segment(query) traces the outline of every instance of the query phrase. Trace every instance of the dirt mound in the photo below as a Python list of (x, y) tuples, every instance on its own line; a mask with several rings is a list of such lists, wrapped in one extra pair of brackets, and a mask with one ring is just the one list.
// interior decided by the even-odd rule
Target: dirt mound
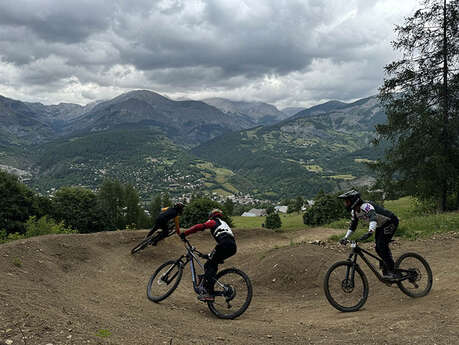
[(251, 277), (255, 285), (293, 294), (308, 294), (322, 286), (324, 274), (333, 262), (340, 260), (344, 257), (335, 251), (314, 244), (302, 243), (295, 245), (290, 245), (287, 247), (280, 247), (272, 249), (260, 255), (259, 261), (255, 259), (255, 263), (251, 269), (252, 272)]
[[(252, 280), (254, 291), (252, 303), (246, 313), (236, 320), (230, 321), (216, 319), (196, 297), (190, 288), (190, 274), (187, 268), (177, 291), (161, 304), (150, 303), (145, 296), (147, 280), (157, 266), (184, 253), (183, 245), (176, 237), (172, 237), (134, 256), (130, 256), (130, 249), (145, 235), (146, 231), (120, 231), (81, 235), (60, 235), (44, 236), (0, 245), (0, 345), (117, 344), (149, 345), (156, 344), (397, 344), (459, 344), (459, 304), (457, 258), (459, 239), (454, 237), (424, 241), (395, 243), (394, 255), (407, 251), (417, 251), (428, 259), (434, 272), (434, 288), (429, 296), (419, 300), (407, 298), (396, 288), (388, 288), (376, 281), (366, 269), (370, 284), (370, 296), (365, 306), (359, 313), (341, 314), (331, 307), (323, 296), (322, 283), (323, 275), (332, 263), (346, 258), (348, 249), (310, 244), (316, 240), (322, 240), (337, 231), (329, 229), (317, 229), (286, 233), (259, 230), (235, 230), (239, 253), (226, 261), (224, 267), (235, 266), (245, 271)], [(215, 244), (208, 233), (198, 233), (189, 238), (203, 252), (210, 251)]]

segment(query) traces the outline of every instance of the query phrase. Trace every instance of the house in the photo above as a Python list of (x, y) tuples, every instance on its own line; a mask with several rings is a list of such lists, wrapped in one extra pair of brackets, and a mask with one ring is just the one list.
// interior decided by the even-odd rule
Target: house
[(285, 213), (283, 214), (287, 213), (288, 209), (288, 206), (275, 206), (274, 208), (277, 213)]
[(266, 216), (267, 214), (266, 210), (264, 209), (258, 209), (254, 208), (250, 210), (247, 212), (255, 214), (257, 216)]
[(249, 212), (244, 212), (242, 215), (242, 216), (249, 217), (266, 216), (267, 214), (266, 210), (264, 209), (256, 209), (254, 208), (248, 211)]

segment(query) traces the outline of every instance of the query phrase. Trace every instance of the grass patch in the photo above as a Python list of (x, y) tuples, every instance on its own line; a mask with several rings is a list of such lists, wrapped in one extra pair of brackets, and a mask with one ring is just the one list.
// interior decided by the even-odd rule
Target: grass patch
[[(289, 231), (308, 228), (303, 222), (303, 214), (293, 213), (291, 214), (280, 214), (280, 218), (282, 223), (280, 230), (285, 231)], [(245, 229), (262, 228), (262, 224), (266, 224), (266, 217), (251, 217), (233, 216), (232, 219), (233, 220), (234, 228)]]
[(376, 162), (374, 160), (359, 158), (354, 159), (355, 162), (360, 163), (372, 163)]
[(339, 175), (329, 176), (329, 178), (334, 179), (347, 180), (351, 180), (355, 179), (355, 176), (347, 174), (342, 174), (344, 175)]
[(20, 268), (21, 267), (23, 266), (23, 263), (21, 259), (17, 257), (13, 259), (13, 265)]
[(435, 214), (416, 216), (412, 217), (400, 222), (399, 228), (396, 234), (401, 237), (411, 239), (424, 238), (432, 236), (433, 234), (453, 231), (455, 232), (459, 232), (459, 212), (448, 212), (450, 213)]
[(314, 172), (318, 173), (323, 171), (323, 168), (318, 165), (305, 165), (305, 167), (308, 171), (313, 172)]
[(106, 338), (112, 335), (112, 334), (109, 330), (105, 329), (101, 329), (97, 331), (96, 336), (103, 338)]
[(263, 223), (265, 223), (266, 217), (251, 217), (233, 216), (232, 218), (231, 216), (234, 226), (234, 228), (245, 229), (261, 228)]
[[(452, 232), (459, 232), (459, 212), (449, 212), (438, 214), (420, 214), (416, 209), (416, 199), (409, 197), (400, 198), (402, 199), (386, 201), (383, 206), (394, 213), (400, 219), (399, 227), (394, 236), (412, 240), (419, 238), (430, 238), (433, 234), (454, 231)], [(329, 228), (343, 229), (343, 235), (334, 235), (330, 237), (330, 241), (337, 241), (345, 235), (349, 224), (350, 218), (336, 221), (324, 226)], [(365, 233), (368, 229), (368, 225), (360, 221), (357, 229), (351, 238), (357, 238)], [(374, 240), (371, 237), (369, 241)]]

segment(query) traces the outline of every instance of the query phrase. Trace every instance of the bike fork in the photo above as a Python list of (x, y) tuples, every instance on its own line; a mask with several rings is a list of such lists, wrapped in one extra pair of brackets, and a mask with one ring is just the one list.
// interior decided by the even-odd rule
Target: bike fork
[(356, 265), (357, 255), (353, 254), (351, 254), (348, 259), (351, 263), (351, 265), (348, 265), (346, 271), (346, 280), (353, 283), (351, 284), (353, 285), (355, 274), (355, 269)]

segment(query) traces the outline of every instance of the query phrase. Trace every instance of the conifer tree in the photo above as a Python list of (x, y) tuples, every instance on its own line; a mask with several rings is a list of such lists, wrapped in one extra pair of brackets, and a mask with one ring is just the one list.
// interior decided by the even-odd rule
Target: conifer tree
[(376, 126), (379, 137), (376, 141), (387, 140), (390, 145), (383, 160), (376, 164), (376, 170), (379, 174), (379, 178), (386, 189), (397, 189), (424, 200), (435, 199), (438, 203), (441, 212), (447, 209), (448, 196), (456, 195), (456, 205), (459, 200), (459, 136), (458, 91), (459, 45), (458, 16), (459, 0), (422, 0), (420, 8), (410, 17), (406, 18), (404, 24), (395, 28), (397, 37), (392, 46), (401, 53), (401, 58), (385, 67), (387, 76), (381, 89), (379, 96), (388, 117), (387, 124)]

